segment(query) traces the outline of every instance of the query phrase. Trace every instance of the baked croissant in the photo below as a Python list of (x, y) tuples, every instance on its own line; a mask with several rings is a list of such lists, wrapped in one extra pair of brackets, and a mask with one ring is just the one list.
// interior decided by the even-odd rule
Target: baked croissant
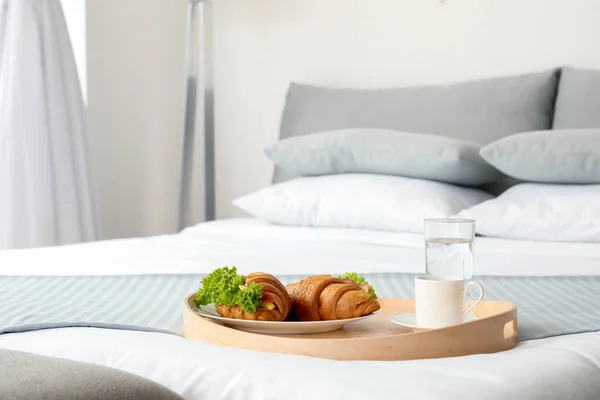
[(217, 313), (223, 317), (236, 319), (269, 321), (284, 321), (288, 316), (291, 310), (292, 304), (291, 298), (282, 283), (276, 278), (269, 274), (259, 272), (257, 273), (252, 273), (245, 277), (245, 281), (248, 286), (253, 283), (260, 285), (262, 289), (262, 296), (260, 306), (253, 315), (241, 309), (240, 305), (236, 305), (230, 308), (226, 305), (220, 305), (216, 307)]
[(296, 319), (302, 321), (334, 320), (360, 317), (379, 310), (380, 305), (376, 298), (371, 297), (368, 286), (362, 287), (347, 279), (336, 278), (330, 275), (316, 275), (310, 276), (299, 282), (287, 285), (286, 289), (292, 300), (292, 311)]

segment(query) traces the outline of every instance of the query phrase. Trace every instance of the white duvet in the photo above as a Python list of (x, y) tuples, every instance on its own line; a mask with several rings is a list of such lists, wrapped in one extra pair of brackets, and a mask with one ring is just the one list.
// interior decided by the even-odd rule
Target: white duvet
[[(191, 399), (378, 399), (600, 399), (600, 333), (571, 335), (521, 343), (517, 348), (503, 353), (456, 358), (394, 362), (342, 362), (296, 356), (262, 353), (210, 346), (166, 334), (86, 328), (65, 328), (14, 334), (0, 335), (0, 347), (96, 363), (128, 371), (152, 379)], [(419, 272), (424, 270), (423, 240), (419, 235), (353, 230), (278, 227), (248, 218), (201, 224), (176, 235), (109, 241), (52, 248), (0, 252), (0, 274), (76, 275), (209, 272), (222, 265), (236, 265), (243, 273), (261, 269), (275, 274), (361, 271), (396, 271)], [(600, 245), (587, 243), (546, 243), (477, 238), (475, 246), (476, 261), (475, 273), (482, 275), (600, 275)]]

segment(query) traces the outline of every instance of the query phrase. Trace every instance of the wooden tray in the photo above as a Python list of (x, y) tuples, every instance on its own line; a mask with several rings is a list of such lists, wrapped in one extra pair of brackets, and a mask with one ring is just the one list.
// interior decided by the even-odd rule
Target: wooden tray
[(337, 331), (316, 334), (294, 335), (265, 335), (246, 332), (226, 327), (215, 321), (202, 317), (193, 311), (193, 299), (195, 295), (190, 295), (184, 300), (184, 338), (211, 344), (267, 352), (292, 354), (340, 360), (405, 360), (462, 356), (475, 354), (500, 352), (514, 348), (517, 343), (517, 309), (514, 304), (502, 301), (483, 301), (471, 312), (478, 320), (446, 328), (421, 331), (414, 331), (389, 322), (389, 317), (396, 314), (414, 312), (414, 299), (380, 298), (381, 308), (376, 315), (363, 321), (352, 323)]

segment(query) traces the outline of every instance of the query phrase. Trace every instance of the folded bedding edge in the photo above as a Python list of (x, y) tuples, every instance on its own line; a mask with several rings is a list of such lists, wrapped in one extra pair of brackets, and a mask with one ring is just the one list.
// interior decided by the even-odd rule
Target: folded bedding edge
[(180, 333), (165, 329), (158, 328), (124, 324), (114, 324), (98, 322), (45, 322), (47, 323), (42, 323), (23, 325), (17, 325), (0, 329), (0, 335), (6, 334), (23, 333), (34, 331), (53, 329), (76, 328), (92, 328), (118, 330), (135, 331), (154, 333), (159, 333), (184, 337)]

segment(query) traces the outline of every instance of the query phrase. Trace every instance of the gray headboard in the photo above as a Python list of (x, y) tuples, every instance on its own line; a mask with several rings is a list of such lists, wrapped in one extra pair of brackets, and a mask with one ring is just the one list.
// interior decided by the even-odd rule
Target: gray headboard
[[(463, 82), (440, 86), (430, 86), (378, 89), (351, 89), (318, 87), (292, 83), (287, 93), (280, 130), (281, 139), (328, 130), (364, 127), (395, 129), (411, 132), (438, 134), (485, 144), (514, 133), (551, 128), (559, 74), (558, 68), (545, 71), (513, 76)], [(273, 178), (274, 184), (296, 176), (276, 167)]]

